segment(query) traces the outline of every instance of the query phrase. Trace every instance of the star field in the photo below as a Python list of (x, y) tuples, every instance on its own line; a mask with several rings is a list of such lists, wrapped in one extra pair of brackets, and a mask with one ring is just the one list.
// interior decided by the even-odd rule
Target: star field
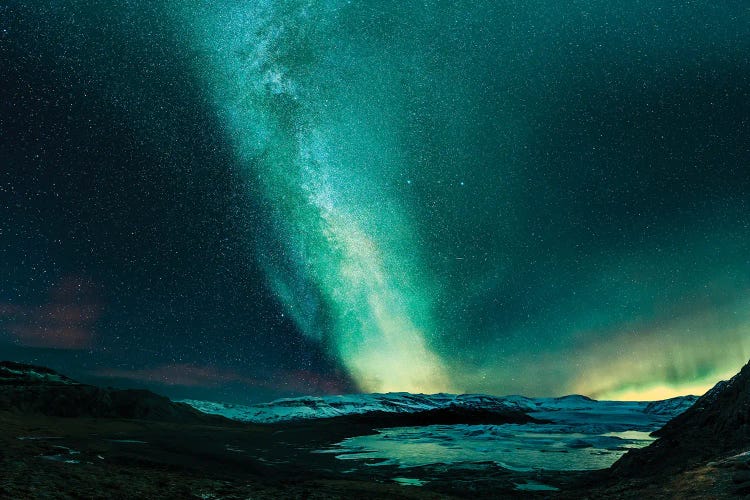
[(614, 6), (588, 2), (387, 2), (109, 2), (95, 10), (74, 1), (46, 5), (14, 1), (1, 8), (0, 198), (6, 215), (0, 221), (0, 356), (46, 364), (82, 379), (154, 387), (172, 395), (248, 401), (290, 394), (367, 391), (523, 393), (530, 396), (575, 393), (612, 398), (657, 398), (702, 390), (735, 371), (750, 358), (750, 60), (750, 12), (739, 2), (696, 2), (678, 7), (646, 1)]

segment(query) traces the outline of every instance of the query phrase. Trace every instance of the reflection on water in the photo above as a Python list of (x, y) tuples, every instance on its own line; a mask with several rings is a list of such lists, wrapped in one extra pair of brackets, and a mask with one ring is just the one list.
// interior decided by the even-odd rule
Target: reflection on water
[(520, 425), (508, 424), (499, 426), (489, 425), (438, 425), (423, 427), (407, 427), (380, 430), (377, 435), (361, 436), (347, 439), (328, 452), (337, 453), (337, 458), (345, 460), (370, 460), (372, 465), (390, 464), (405, 467), (414, 467), (432, 464), (466, 462), (493, 462), (507, 469), (524, 472), (542, 469), (551, 470), (587, 470), (607, 468), (630, 448), (645, 446), (653, 440), (647, 432), (633, 431), (598, 433), (567, 432), (565, 427), (556, 425), (526, 424)]
[(650, 437), (650, 432), (639, 431), (635, 430), (627, 430), (629, 431), (616, 432), (612, 432), (604, 434), (604, 436), (612, 436), (617, 437), (628, 440), (639, 441), (647, 441), (649, 442), (654, 440), (654, 438)]
[(525, 483), (516, 484), (514, 489), (521, 491), (559, 491), (559, 489), (555, 487), (544, 484), (534, 481), (529, 480)]

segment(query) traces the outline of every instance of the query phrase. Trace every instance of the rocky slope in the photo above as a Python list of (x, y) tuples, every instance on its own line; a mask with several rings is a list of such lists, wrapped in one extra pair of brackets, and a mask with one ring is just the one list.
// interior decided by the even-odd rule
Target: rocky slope
[(647, 448), (631, 451), (621, 458), (611, 469), (614, 476), (623, 477), (661, 474), (670, 470), (680, 470), (724, 457), (729, 454), (742, 452), (750, 448), (750, 364), (746, 364), (737, 375), (727, 382), (721, 382), (699, 399), (688, 409), (671, 420), (653, 435), (660, 438)]
[[(609, 468), (580, 478), (580, 483), (560, 495), (564, 498), (682, 498), (686, 499), (727, 498), (750, 495), (750, 396), (750, 363), (730, 380), (720, 382), (685, 411), (669, 421), (660, 429), (651, 434), (659, 439), (644, 448), (630, 450)], [(661, 405), (657, 404), (652, 409), (660, 412)]]

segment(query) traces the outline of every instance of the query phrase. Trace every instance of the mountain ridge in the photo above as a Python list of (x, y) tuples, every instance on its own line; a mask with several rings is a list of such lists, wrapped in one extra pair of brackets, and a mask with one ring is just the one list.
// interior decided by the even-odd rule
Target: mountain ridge
[(577, 394), (558, 397), (532, 398), (518, 395), (498, 396), (479, 394), (415, 394), (403, 392), (355, 394), (330, 396), (307, 396), (296, 398), (282, 398), (270, 402), (251, 405), (243, 405), (188, 399), (180, 401), (206, 413), (217, 414), (239, 421), (268, 424), (340, 417), (378, 412), (383, 413), (413, 413), (443, 409), (451, 407), (477, 411), (507, 411), (531, 414), (538, 413), (583, 410), (615, 404), (627, 409), (656, 415), (671, 416), (687, 408), (697, 400), (697, 396), (684, 396), (656, 402), (623, 402), (599, 401)]
[(139, 419), (189, 423), (204, 423), (236, 425), (234, 421), (218, 415), (208, 415), (188, 405), (172, 401), (168, 398), (144, 389), (126, 389), (104, 388), (78, 382), (49, 368), (8, 361), (0, 361), (0, 410), (23, 414), (36, 414), (49, 416), (74, 418), (81, 417)]

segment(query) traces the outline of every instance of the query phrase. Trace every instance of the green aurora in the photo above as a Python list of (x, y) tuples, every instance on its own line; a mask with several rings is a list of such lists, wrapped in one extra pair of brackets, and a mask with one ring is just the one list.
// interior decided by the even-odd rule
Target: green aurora
[(677, 6), (664, 2), (526, 2), (202, 1), (181, 3), (167, 12), (193, 56), (194, 70), (230, 138), (252, 195), (260, 197), (269, 218), (255, 239), (267, 280), (304, 335), (324, 345), (364, 391), (448, 391), (553, 395), (575, 392), (598, 397), (660, 397), (701, 390), (737, 369), (750, 357), (750, 177), (748, 173), (750, 12), (739, 3), (694, 2)]

